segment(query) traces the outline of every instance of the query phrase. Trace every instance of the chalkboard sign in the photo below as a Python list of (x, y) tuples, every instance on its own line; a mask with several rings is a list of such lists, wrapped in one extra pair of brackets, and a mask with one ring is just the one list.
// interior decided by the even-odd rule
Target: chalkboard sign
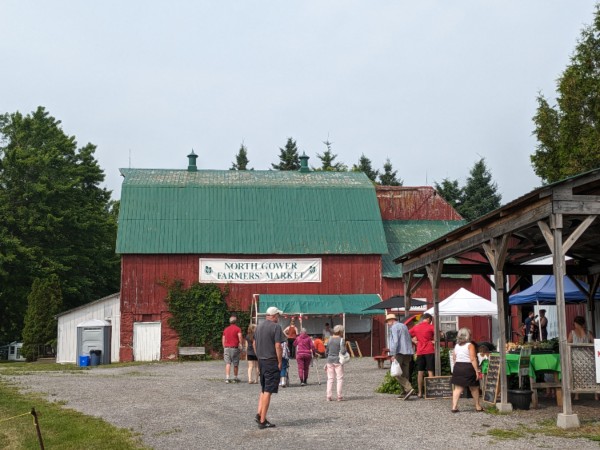
[(497, 398), (498, 394), (499, 380), (500, 362), (500, 356), (496, 354), (490, 354), (489, 358), (488, 369), (485, 382), (483, 396), (483, 401), (490, 403), (496, 403)]
[(444, 398), (452, 398), (452, 393), (451, 376), (441, 376), (437, 377), (425, 377), (425, 399)]

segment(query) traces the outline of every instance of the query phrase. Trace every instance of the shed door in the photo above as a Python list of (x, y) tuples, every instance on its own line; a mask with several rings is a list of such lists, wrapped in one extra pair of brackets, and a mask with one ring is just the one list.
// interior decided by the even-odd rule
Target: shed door
[(156, 361), (160, 360), (161, 337), (161, 322), (134, 322), (133, 345), (133, 355), (135, 361)]

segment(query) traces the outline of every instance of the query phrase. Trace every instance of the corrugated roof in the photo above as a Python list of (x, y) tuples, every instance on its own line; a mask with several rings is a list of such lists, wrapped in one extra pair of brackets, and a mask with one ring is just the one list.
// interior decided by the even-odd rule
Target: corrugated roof
[(382, 273), (383, 277), (392, 278), (402, 278), (402, 270), (401, 266), (394, 263), (394, 259), (453, 230), (467, 223), (463, 220), (457, 221), (436, 220), (434, 221), (420, 220), (414, 221), (384, 221), (383, 225), (386, 237), (388, 248), (388, 252), (382, 256)]
[(374, 186), (364, 174), (355, 172), (229, 171), (205, 170), (207, 171), (121, 169), (124, 179), (122, 188), (117, 243), (117, 254), (181, 254), (185, 253), (272, 254), (384, 254), (387, 250), (384, 232)]
[(264, 313), (268, 307), (274, 306), (281, 310), (284, 314), (300, 314), (323, 315), (338, 314), (373, 315), (382, 314), (383, 310), (364, 310), (367, 308), (381, 301), (380, 295), (374, 294), (329, 295), (269, 295), (261, 294), (259, 298), (258, 313)]

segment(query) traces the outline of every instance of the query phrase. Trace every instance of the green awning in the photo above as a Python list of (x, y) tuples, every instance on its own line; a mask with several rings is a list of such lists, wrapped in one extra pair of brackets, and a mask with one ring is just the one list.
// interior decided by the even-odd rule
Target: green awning
[(268, 307), (274, 306), (281, 310), (284, 314), (323, 315), (345, 314), (364, 315), (373, 315), (385, 313), (383, 310), (371, 310), (365, 311), (366, 308), (381, 302), (380, 296), (376, 294), (332, 295), (280, 295), (264, 294), (259, 296), (258, 313), (264, 314)]

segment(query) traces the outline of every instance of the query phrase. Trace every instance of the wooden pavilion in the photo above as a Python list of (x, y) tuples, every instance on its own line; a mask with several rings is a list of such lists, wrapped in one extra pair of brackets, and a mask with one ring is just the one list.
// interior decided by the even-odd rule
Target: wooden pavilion
[[(571, 364), (573, 348), (567, 342), (563, 277), (566, 273), (577, 284), (576, 276), (585, 276), (591, 289), (588, 293), (588, 317), (593, 330), (594, 308), (593, 294), (597, 291), (600, 280), (600, 220), (596, 219), (600, 212), (600, 168), (539, 188), (476, 220), (395, 259), (396, 264), (401, 264), (406, 288), (405, 296), (410, 296), (426, 278), (431, 284), (435, 311), (437, 317), (439, 301), (438, 288), (442, 274), (475, 274), (484, 276), (497, 294), (500, 342), (500, 401), (496, 407), (503, 412), (513, 409), (507, 401), (507, 382), (505, 365), (508, 331), (508, 296), (518, 287), (521, 276), (552, 274), (556, 277), (556, 299), (561, 360), (563, 399), (562, 410), (557, 419), (557, 425), (563, 428), (579, 427), (579, 419), (573, 412), (571, 401), (572, 377)], [(523, 264), (551, 253), (552, 265), (529, 265)], [(440, 370), (439, 336), (436, 326), (436, 370)], [(449, 263), (448, 258), (458, 259), (459, 263)], [(567, 265), (566, 256), (571, 258)]]

